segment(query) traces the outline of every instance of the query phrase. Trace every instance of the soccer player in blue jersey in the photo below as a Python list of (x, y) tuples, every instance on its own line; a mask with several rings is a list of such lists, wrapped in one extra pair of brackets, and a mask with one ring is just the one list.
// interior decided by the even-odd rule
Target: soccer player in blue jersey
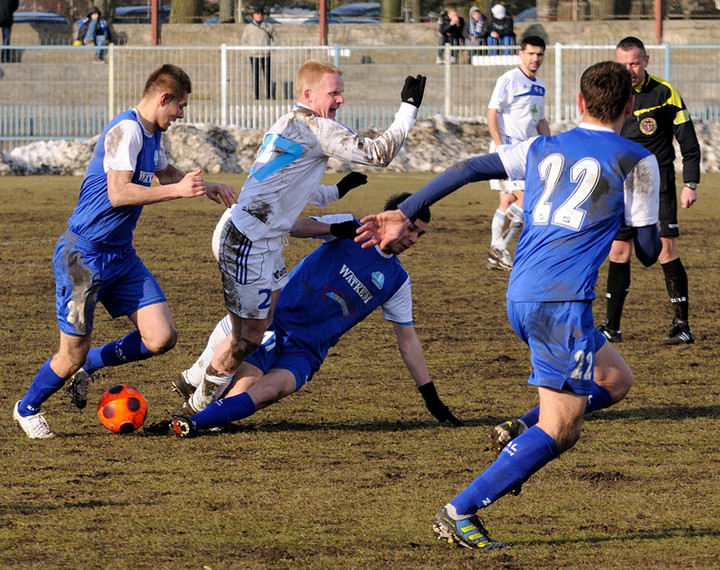
[(578, 106), (584, 121), (576, 128), (553, 137), (543, 136), (500, 148), (498, 153), (469, 159), (453, 166), (399, 206), (398, 210), (364, 218), (357, 239), (381, 245), (402, 235), (418, 208), (428, 205), (467, 183), (492, 178), (525, 179), (524, 224), (507, 290), (507, 317), (520, 338), (529, 345), (533, 370), (528, 382), (538, 387), (539, 414), (537, 423), (506, 445), (493, 464), (438, 512), (432, 528), (437, 538), (469, 548), (491, 549), (505, 546), (492, 540), (476, 513), (519, 486), (542, 467), (572, 447), (579, 438), (584, 414), (621, 400), (633, 384), (632, 372), (623, 358), (593, 325), (592, 304), (599, 266), (606, 257), (621, 221), (636, 228), (635, 245), (642, 262), (649, 265), (657, 260), (661, 247), (656, 225), (658, 217), (659, 170), (654, 154), (618, 135), (625, 119), (632, 111), (633, 99), (630, 73), (617, 62), (601, 62), (590, 67), (582, 74)]
[[(158, 283), (136, 253), (132, 242), (133, 232), (144, 205), (181, 198), (193, 198), (204, 195), (229, 207), (236, 201), (236, 192), (228, 186), (204, 181), (199, 170), (186, 173), (168, 163), (161, 142), (161, 136), (175, 120), (183, 118), (191, 90), (191, 81), (185, 72), (177, 66), (167, 64), (154, 71), (147, 79), (141, 100), (136, 107), (113, 118), (99, 138), (80, 190), (78, 202), (68, 222), (68, 227), (57, 243), (53, 260), (56, 283), (56, 305), (60, 336), (59, 351), (42, 365), (23, 399), (15, 404), (13, 415), (15, 420), (31, 439), (46, 439), (54, 436), (40, 410), (42, 404), (81, 369), (86, 378), (100, 368), (144, 359), (168, 351), (175, 345), (177, 333), (166, 299)], [(95, 308), (98, 301), (103, 304), (112, 317), (127, 316), (137, 329), (126, 336), (100, 347), (90, 349)], [(76, 404), (84, 408), (86, 394), (79, 394)], [(155, 177), (160, 185), (150, 186)]]
[[(322, 237), (323, 243), (295, 267), (280, 295), (272, 324), (264, 341), (240, 366), (234, 377), (234, 383), (226, 396), (190, 416), (173, 416), (172, 429), (180, 437), (193, 436), (200, 430), (222, 426), (247, 417), (259, 410), (299, 390), (320, 367), (330, 348), (338, 342), (342, 335), (378, 308), (382, 308), (384, 318), (393, 324), (400, 352), (430, 412), (440, 421), (461, 425), (440, 399), (429, 375), (421, 344), (413, 326), (410, 278), (396, 256), (414, 245), (425, 232), (430, 219), (430, 209), (423, 208), (405, 236), (388, 244), (385, 248), (364, 249), (352, 239), (359, 224), (351, 214), (339, 214), (297, 221), (292, 228), (292, 235), (298, 237)], [(214, 347), (232, 332), (230, 321), (226, 316), (217, 326), (203, 355), (183, 376), (191, 389), (185, 395), (190, 398), (197, 394), (194, 386), (201, 386), (205, 367), (204, 361), (212, 358)], [(401, 194), (390, 198), (386, 205), (387, 210), (394, 208), (410, 194)]]

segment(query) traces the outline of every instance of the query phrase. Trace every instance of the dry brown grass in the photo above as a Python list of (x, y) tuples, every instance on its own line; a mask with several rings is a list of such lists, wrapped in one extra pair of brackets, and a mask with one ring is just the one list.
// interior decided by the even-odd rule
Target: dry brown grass
[[(220, 210), (202, 199), (146, 207), (136, 234), (136, 247), (165, 289), (181, 334), (177, 348), (165, 356), (111, 370), (93, 387), (88, 410), (72, 409), (62, 392), (44, 406), (57, 439), (31, 442), (12, 424), (11, 409), (57, 344), (50, 255), (76, 200), (79, 178), (2, 178), (0, 316), (0, 450), (4, 496), (0, 499), (0, 566), (7, 568), (299, 568), (707, 568), (720, 566), (718, 544), (720, 524), (720, 405), (717, 285), (720, 277), (718, 176), (705, 177), (698, 206), (681, 214), (681, 254), (690, 275), (692, 325), (698, 340), (693, 346), (664, 348), (657, 343), (668, 331), (671, 315), (660, 268), (633, 268), (633, 284), (623, 323), (625, 342), (618, 347), (636, 372), (636, 385), (624, 403), (589, 418), (578, 446), (531, 478), (519, 497), (506, 497), (482, 513), (493, 535), (511, 546), (499, 552), (467, 552), (434, 542), (429, 525), (436, 511), (491, 463), (487, 433), (497, 421), (518, 415), (537, 402), (535, 392), (524, 383), (529, 370), (528, 350), (512, 333), (503, 310), (505, 274), (485, 271), (484, 258), (496, 196), (483, 184), (463, 189), (434, 207), (430, 232), (403, 259), (413, 278), (416, 325), (440, 394), (467, 426), (456, 430), (436, 423), (426, 410), (396, 350), (391, 327), (375, 314), (352, 331), (334, 348), (321, 371), (305, 389), (224, 432), (193, 439), (112, 435), (99, 424), (93, 410), (97, 398), (111, 383), (126, 382), (142, 390), (150, 404), (149, 422), (161, 419), (179, 403), (166, 380), (193, 361), (223, 310), (217, 271), (209, 253), (209, 237)], [(329, 209), (363, 214), (379, 210), (389, 192), (418, 189), (428, 175), (372, 175), (370, 184)], [(96, 342), (105, 342), (130, 330), (126, 321), (111, 322), (100, 309), (96, 323)], [(290, 266), (314, 245), (294, 240), (286, 251)], [(604, 292), (604, 270), (597, 289)], [(239, 177), (226, 178), (239, 187)]]

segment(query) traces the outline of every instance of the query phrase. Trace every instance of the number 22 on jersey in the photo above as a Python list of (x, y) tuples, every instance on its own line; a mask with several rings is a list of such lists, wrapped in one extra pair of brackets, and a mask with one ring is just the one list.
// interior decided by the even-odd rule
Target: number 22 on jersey
[(592, 158), (583, 158), (572, 165), (570, 169), (570, 181), (574, 186), (569, 196), (558, 206), (554, 207), (552, 201), (554, 192), (558, 186), (563, 172), (565, 157), (556, 153), (548, 156), (541, 161), (538, 167), (539, 174), (544, 183), (543, 192), (532, 212), (534, 225), (544, 225), (551, 224), (578, 231), (581, 227), (586, 215), (586, 210), (581, 208), (596, 187), (601, 174), (601, 168), (599, 162)]

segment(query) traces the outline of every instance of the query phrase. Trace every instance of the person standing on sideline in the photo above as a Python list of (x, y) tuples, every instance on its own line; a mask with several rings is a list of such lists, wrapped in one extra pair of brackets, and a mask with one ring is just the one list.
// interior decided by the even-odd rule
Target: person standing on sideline
[[(200, 169), (186, 173), (169, 164), (161, 143), (161, 136), (175, 120), (182, 119), (191, 91), (191, 81), (183, 69), (167, 64), (154, 71), (147, 79), (141, 99), (135, 108), (124, 112), (112, 119), (100, 136), (81, 187), (77, 204), (55, 249), (53, 264), (56, 282), (56, 306), (60, 335), (59, 351), (41, 366), (25, 396), (14, 405), (13, 418), (31, 439), (46, 439), (54, 436), (40, 410), (41, 406), (74, 375), (70, 389), (75, 405), (85, 407), (87, 388), (92, 374), (98, 369), (146, 359), (169, 350), (175, 345), (177, 333), (165, 296), (157, 281), (140, 259), (133, 246), (133, 232), (144, 205), (182, 198), (194, 198), (203, 195), (230, 208), (236, 199), (236, 192), (228, 186), (203, 181)], [(90, 348), (94, 314), (97, 302), (102, 303), (112, 317), (127, 316), (137, 329), (124, 337), (97, 348)], [(150, 186), (155, 177), (161, 185)]]
[[(320, 368), (329, 350), (348, 331), (380, 307), (384, 318), (392, 323), (399, 350), (429, 411), (441, 422), (462, 425), (440, 399), (428, 371), (422, 347), (413, 326), (412, 299), (410, 278), (397, 256), (413, 246), (426, 231), (431, 216), (429, 208), (424, 208), (406, 238), (394, 242), (383, 251), (379, 248), (365, 249), (353, 240), (359, 222), (350, 214), (336, 214), (295, 221), (291, 233), (294, 237), (321, 237), (322, 243), (293, 269), (279, 299), (272, 324), (261, 346), (240, 365), (229, 391), (223, 398), (206, 406), (191, 406), (202, 411), (173, 415), (171, 426), (179, 437), (190, 437), (200, 430), (224, 426), (233, 421), (245, 418), (302, 388)], [(174, 389), (188, 398), (197, 398), (197, 387), (201, 386), (206, 360), (214, 354), (214, 349), (231, 331), (230, 319), (227, 315), (216, 326), (203, 353), (191, 368), (182, 372), (173, 382)], [(393, 195), (385, 205), (385, 209), (393, 209), (410, 194)]]
[[(676, 240), (679, 235), (677, 212), (677, 197), (675, 181), (673, 136), (678, 140), (683, 162), (683, 185), (680, 195), (680, 206), (685, 209), (690, 208), (697, 200), (697, 185), (700, 180), (701, 151), (690, 115), (681, 96), (670, 83), (646, 73), (649, 57), (641, 40), (634, 37), (626, 37), (616, 47), (616, 60), (631, 72), (635, 97), (632, 116), (624, 123), (621, 135), (641, 144), (657, 157), (661, 176), (659, 216), (662, 251), (659, 258), (674, 315), (670, 332), (662, 343), (668, 345), (691, 344), (695, 339), (689, 324), (689, 291), (687, 274), (678, 252)], [(634, 229), (622, 225), (610, 251), (606, 298), (606, 317), (598, 329), (612, 342), (622, 342), (621, 320), (624, 303), (630, 288), (630, 262), (632, 254)]]
[[(536, 75), (544, 59), (545, 43), (541, 37), (529, 36), (522, 40), (519, 52), (520, 65), (502, 75), (497, 81), (489, 102), (487, 116), (488, 131), (491, 137), (490, 153), (503, 145), (516, 143), (527, 139), (537, 134), (550, 136), (550, 128), (545, 116), (544, 104), (545, 100), (545, 85)], [(509, 245), (522, 226), (523, 220), (522, 207), (524, 180), (490, 180), (490, 189), (499, 191), (499, 205), (493, 216), (491, 227), (491, 243), (486, 264), (487, 269), (512, 270), (512, 257), (508, 250)]]
[(303, 208), (312, 200), (330, 157), (343, 161), (372, 166), (387, 166), (398, 153), (415, 121), (424, 93), (426, 78), (407, 76), (400, 95), (402, 103), (390, 127), (375, 139), (360, 136), (336, 120), (337, 111), (344, 102), (344, 82), (341, 70), (325, 61), (308, 60), (299, 68), (295, 81), (298, 103), (293, 109), (278, 119), (266, 134), (230, 218), (221, 229), (218, 258), (226, 306), (232, 322), (232, 333), (218, 348), (206, 370), (202, 388), (206, 394), (216, 393), (227, 385), (244, 359), (261, 345), (266, 328), (272, 323), (274, 309), (279, 295), (288, 278), (282, 254), (283, 242)]
[[(2, 42), (3, 48), (10, 45), (11, 37), (11, 31), (13, 23), (14, 14), (17, 10), (19, 6), (19, 0), (0, 0), (0, 26), (2, 29)], [(6, 49), (2, 49), (1, 58), (1, 63), (9, 63), (13, 61), (12, 50)]]
[[(252, 46), (265, 47), (274, 45), (277, 40), (277, 34), (274, 26), (264, 20), (264, 9), (256, 6), (252, 15), (252, 21), (244, 26), (241, 40), (242, 46)], [(253, 76), (254, 99), (260, 99), (260, 77), (261, 69), (264, 78), (266, 99), (272, 99), (271, 70), (271, 51), (259, 49), (253, 52), (250, 58)]]
[(513, 145), (500, 146), (497, 154), (475, 157), (452, 166), (392, 211), (364, 218), (357, 240), (367, 240), (364, 246), (382, 245), (402, 235), (418, 211), (467, 183), (494, 177), (525, 178), (525, 227), (520, 238), (507, 292), (507, 314), (513, 328), (530, 349), (532, 372), (527, 382), (538, 387), (539, 421), (504, 447), (496, 460), (464, 490), (440, 509), (431, 526), (437, 538), (468, 548), (489, 550), (505, 546), (492, 540), (476, 513), (520, 486), (536, 472), (578, 442), (584, 415), (597, 405), (609, 405), (609, 386), (616, 382), (627, 392), (633, 383), (632, 372), (619, 353), (593, 325), (592, 305), (599, 269), (622, 222), (636, 228), (636, 249), (643, 264), (653, 264), (662, 249), (657, 229), (659, 173), (656, 157), (642, 146), (618, 135), (626, 119), (633, 111), (631, 74), (617, 62), (601, 62), (584, 70), (577, 102), (583, 121), (578, 127), (553, 137), (541, 136)]
[(85, 19), (81, 22), (75, 42), (79, 45), (87, 45), (98, 46), (99, 49), (95, 52), (93, 61), (96, 63), (103, 63), (105, 51), (103, 47), (112, 40), (109, 27), (106, 21), (102, 16), (101, 12), (98, 7), (94, 6), (87, 15)]

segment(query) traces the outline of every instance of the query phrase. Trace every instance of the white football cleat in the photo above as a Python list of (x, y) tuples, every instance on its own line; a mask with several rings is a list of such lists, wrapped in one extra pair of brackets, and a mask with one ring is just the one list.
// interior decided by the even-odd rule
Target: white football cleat
[(23, 417), (19, 413), (19, 406), (20, 400), (14, 405), (13, 416), (14, 420), (23, 430), (30, 439), (44, 439), (56, 437), (55, 435), (50, 429), (42, 413), (37, 413), (33, 415)]

